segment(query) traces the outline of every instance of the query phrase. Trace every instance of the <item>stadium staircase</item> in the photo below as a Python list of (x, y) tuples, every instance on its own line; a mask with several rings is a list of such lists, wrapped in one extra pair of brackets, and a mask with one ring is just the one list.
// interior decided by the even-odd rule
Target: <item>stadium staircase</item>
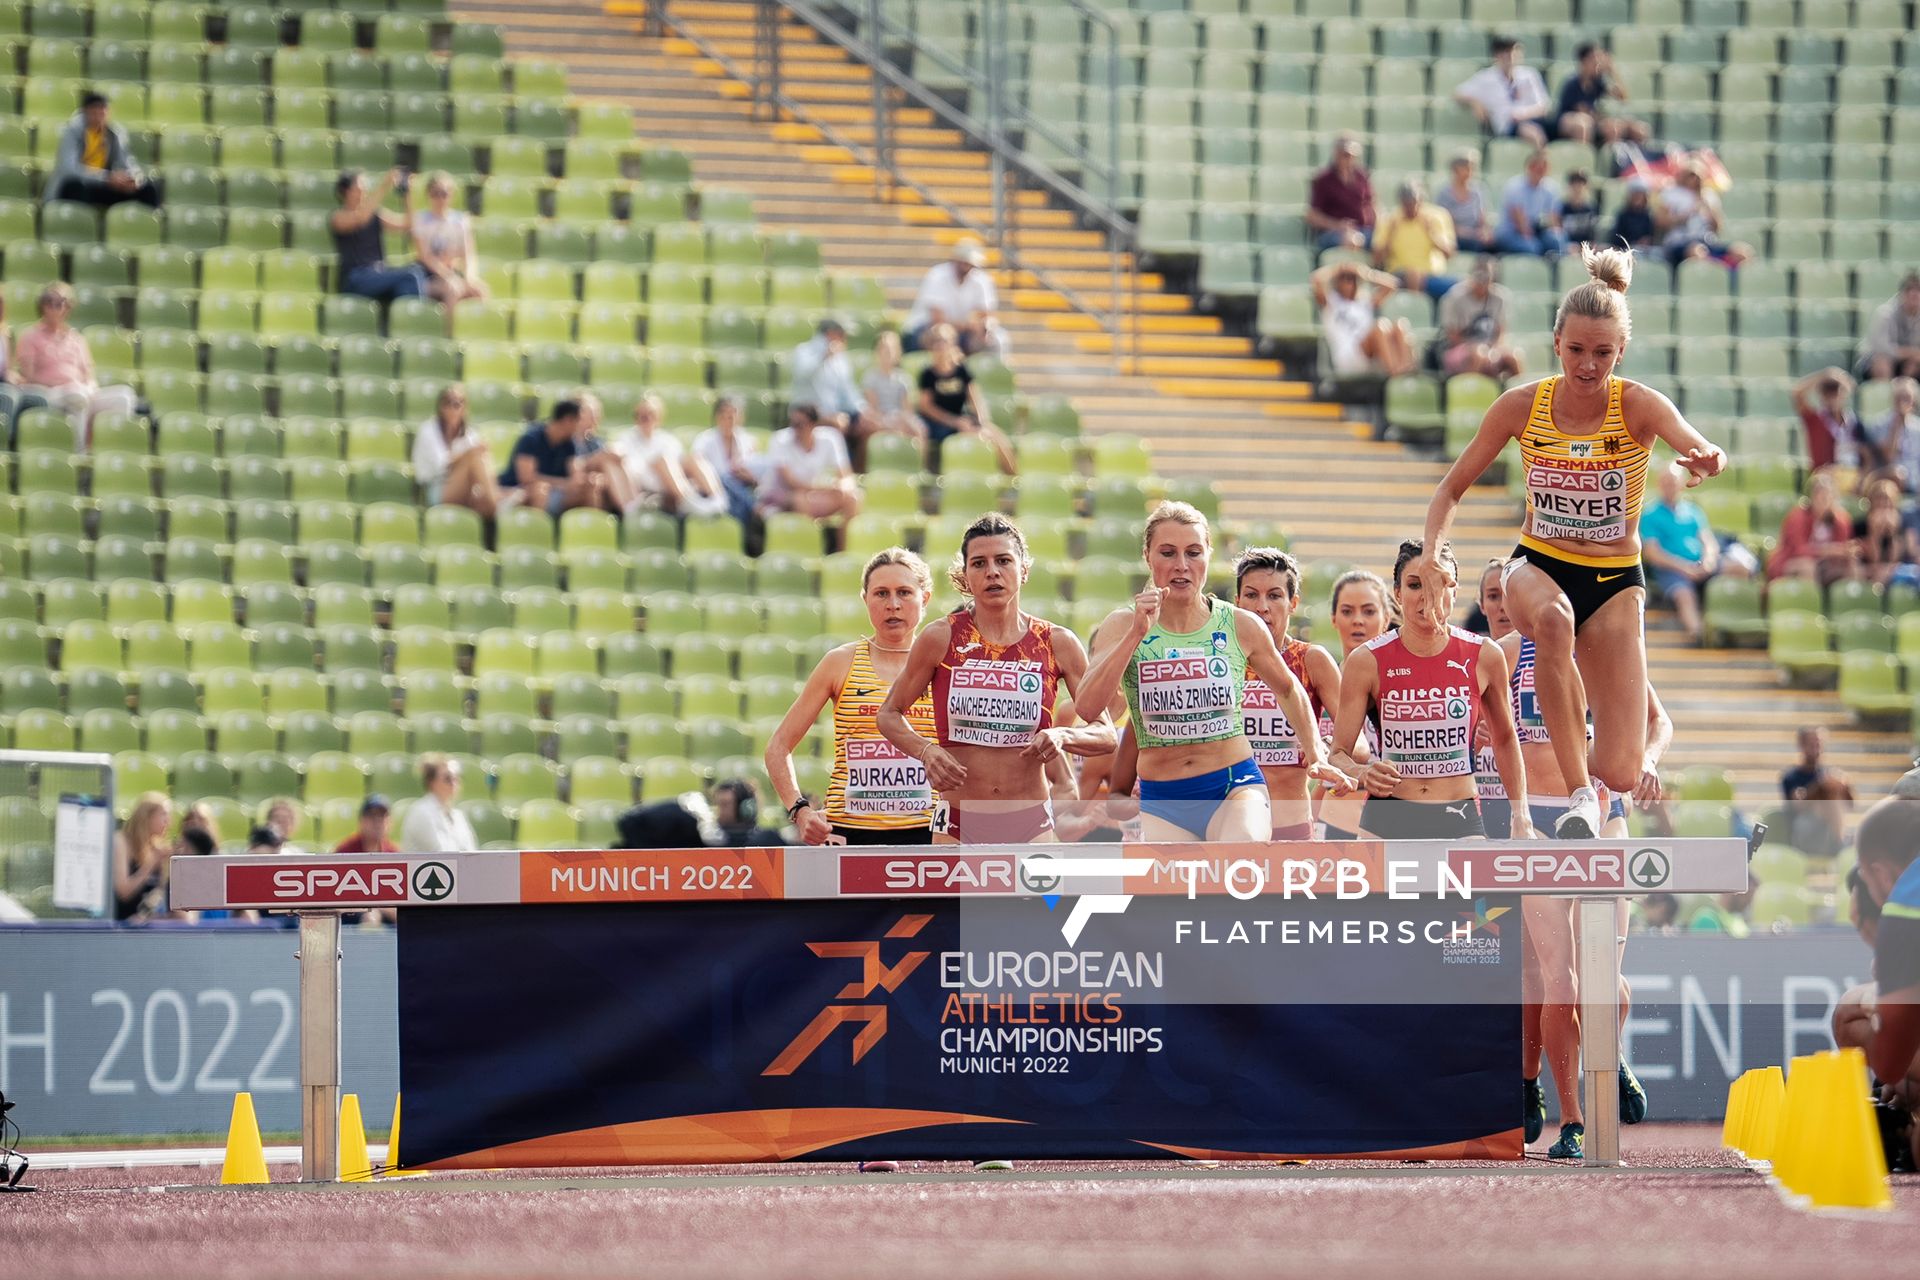
[[(1089, 435), (1124, 431), (1147, 439), (1160, 474), (1214, 481), (1229, 520), (1280, 523), (1310, 571), (1309, 608), (1320, 607), (1329, 573), (1350, 564), (1377, 568), (1390, 541), (1415, 530), (1443, 467), (1342, 418), (1338, 406), (1316, 402), (1274, 362), (1255, 358), (1249, 343), (1142, 273), (1140, 368), (1115, 373), (1108, 336), (1029, 276), (1003, 282), (1004, 309), (1022, 392), (1070, 396)], [(459, 0), (456, 16), (500, 24), (512, 53), (567, 59), (574, 90), (631, 102), (642, 138), (688, 152), (701, 178), (751, 192), (762, 224), (818, 235), (828, 264), (878, 275), (899, 308), (909, 304), (922, 273), (962, 231), (937, 208), (877, 200), (872, 172), (802, 122), (753, 120), (747, 88), (686, 40), (645, 36), (638, 6), (617, 0), (603, 7), (581, 0)], [(1671, 762), (1695, 780), (1689, 823), (1724, 830), (1725, 803), (1755, 817), (1778, 803), (1777, 775), (1791, 758), (1794, 731), (1803, 724), (1827, 728), (1832, 758), (1866, 795), (1885, 787), (1906, 765), (1907, 735), (1865, 728), (1827, 691), (1782, 687), (1779, 669), (1764, 651), (1697, 649), (1657, 617), (1648, 635), (1655, 680), (1680, 727)], [(867, 72), (799, 23), (786, 24), (785, 89), (858, 143), (871, 120)], [(977, 211), (985, 197), (985, 159), (921, 111), (902, 107), (896, 120), (900, 146), (914, 148), (911, 176), (954, 204)], [(1107, 264), (1094, 234), (1073, 229), (1068, 212), (1033, 203), (1021, 208), (1023, 247), (1071, 287), (1104, 290)], [(673, 12), (725, 56), (747, 61), (753, 41), (751, 0), (677, 0)], [(1482, 489), (1470, 499), (1457, 528), (1468, 565), (1511, 548), (1514, 508), (1498, 490)]]

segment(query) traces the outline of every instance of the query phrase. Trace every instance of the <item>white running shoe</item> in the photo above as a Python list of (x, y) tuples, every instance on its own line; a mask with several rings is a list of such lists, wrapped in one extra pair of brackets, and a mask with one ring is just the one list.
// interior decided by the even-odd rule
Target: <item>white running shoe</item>
[(1557, 820), (1554, 833), (1555, 839), (1570, 840), (1587, 840), (1596, 838), (1601, 826), (1600, 804), (1595, 789), (1590, 785), (1579, 789), (1570, 797), (1567, 810)]

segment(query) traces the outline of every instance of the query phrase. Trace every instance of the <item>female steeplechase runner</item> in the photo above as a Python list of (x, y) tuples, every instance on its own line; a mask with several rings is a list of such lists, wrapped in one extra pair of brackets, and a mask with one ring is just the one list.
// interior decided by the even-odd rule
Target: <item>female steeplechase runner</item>
[[(1306, 691), (1316, 723), (1338, 699), (1339, 668), (1326, 648), (1290, 636), (1291, 617), (1300, 604), (1300, 567), (1288, 553), (1270, 547), (1246, 550), (1234, 563), (1237, 605), (1264, 621), (1284, 663)], [(1243, 707), (1244, 729), (1266, 783), (1272, 810), (1273, 840), (1311, 840), (1313, 822), (1307, 774), (1302, 764), (1298, 737), (1272, 690), (1256, 677), (1246, 680)]]
[[(873, 630), (868, 637), (835, 648), (823, 656), (771, 738), (764, 757), (769, 779), (805, 844), (923, 844), (929, 842), (933, 798), (924, 765), (905, 756), (879, 733), (876, 717), (888, 691), (903, 670), (932, 592), (931, 573), (921, 557), (897, 546), (877, 553), (865, 567), (862, 593)], [(823, 811), (799, 789), (791, 754), (830, 700), (834, 715), (834, 760)], [(933, 703), (922, 695), (907, 708), (906, 720), (922, 733), (934, 733)]]
[[(1485, 723), (1481, 722), (1476, 728), (1476, 751), (1475, 764), (1476, 786), (1485, 834), (1490, 839), (1501, 840), (1509, 837), (1509, 808), (1504, 787), (1500, 781)], [(1505, 607), (1503, 584), (1505, 560), (1495, 558), (1483, 570), (1478, 593), (1478, 606), (1487, 623), (1489, 640), (1499, 641), (1515, 630)], [(1529, 760), (1530, 786), (1538, 786), (1531, 778), (1531, 764)]]
[(1205, 516), (1187, 503), (1163, 502), (1148, 519), (1143, 543), (1151, 581), (1129, 608), (1114, 611), (1095, 633), (1093, 661), (1078, 699), (1082, 706), (1104, 706), (1117, 688), (1125, 689), (1135, 739), (1143, 838), (1148, 842), (1189, 840), (1268, 841), (1274, 825), (1266, 785), (1243, 728), (1242, 696), (1248, 669), (1266, 683), (1291, 724), (1302, 727), (1298, 745), (1305, 774), (1347, 788), (1352, 781), (1327, 764), (1307, 693), (1282, 658), (1266, 625), (1256, 616), (1205, 591), (1213, 544)]
[[(1469, 839), (1483, 834), (1475, 787), (1473, 731), (1476, 712), (1487, 724), (1499, 774), (1510, 797), (1527, 796), (1525, 769), (1513, 728), (1505, 658), (1498, 645), (1449, 624), (1454, 601), (1453, 576), (1421, 575), (1414, 568), (1424, 549), (1418, 540), (1402, 542), (1394, 568), (1394, 597), (1401, 624), (1352, 652), (1343, 667), (1333, 743), (1336, 763), (1345, 766), (1371, 712), (1378, 731), (1378, 748), (1371, 763), (1359, 771), (1369, 796), (1359, 818), (1365, 834), (1382, 839)], [(1531, 836), (1524, 806), (1516, 803), (1512, 826), (1516, 839)], [(1437, 562), (1453, 566), (1451, 548), (1441, 547)]]
[[(1342, 649), (1341, 661), (1388, 629), (1393, 619), (1391, 597), (1386, 583), (1371, 571), (1352, 570), (1337, 578), (1330, 597), (1331, 623)], [(1345, 841), (1357, 839), (1360, 814), (1366, 798), (1364, 788), (1340, 794), (1321, 788), (1318, 815), (1324, 840)], [(1364, 768), (1377, 748), (1377, 733), (1371, 718), (1364, 725), (1362, 738), (1348, 754), (1356, 765)], [(1333, 715), (1338, 699), (1331, 699), (1320, 715), (1320, 733), (1326, 742), (1334, 741)]]
[[(1105, 707), (1107, 696), (1086, 698), (1087, 654), (1079, 639), (1068, 629), (1022, 612), (1019, 595), (1033, 563), (1020, 529), (1004, 516), (989, 513), (974, 521), (964, 533), (948, 576), (970, 602), (928, 625), (915, 642), (877, 717), (879, 733), (906, 755), (924, 763), (931, 785), (939, 792), (931, 823), (934, 843), (1007, 844), (1054, 840), (1047, 766), (1062, 754), (1095, 755), (1113, 751), (1116, 737), (1104, 711), (1071, 729), (1052, 723), (1058, 688), (1064, 686), (1078, 707)], [(931, 689), (934, 721), (931, 734), (912, 721), (909, 712)]]
[[(1551, 1158), (1579, 1159), (1583, 1153), (1584, 1126), (1580, 1061), (1581, 1027), (1579, 1016), (1578, 965), (1572, 897), (1530, 896), (1524, 899), (1526, 959), (1524, 972), (1523, 1079), (1526, 1142), (1537, 1140), (1546, 1114), (1540, 1079), (1543, 1047), (1554, 1074), (1560, 1104), (1561, 1132), (1548, 1153)], [(1533, 642), (1515, 632), (1499, 641), (1510, 662), (1513, 715), (1527, 772), (1532, 825), (1540, 831), (1554, 825), (1569, 803), (1551, 738), (1541, 716), (1536, 693), (1536, 654)], [(1658, 765), (1672, 739), (1672, 722), (1649, 684), (1646, 708), (1647, 752), (1633, 797), (1637, 803), (1650, 804), (1660, 796)], [(1620, 1117), (1625, 1124), (1644, 1120), (1647, 1106), (1645, 1090), (1623, 1059), (1618, 1071)], [(1603, 835), (1627, 836), (1626, 807), (1621, 797), (1611, 795)], [(1625, 940), (1627, 907), (1624, 897), (1618, 903), (1617, 936)], [(1620, 994), (1622, 1020), (1630, 1006), (1630, 992), (1623, 975)]]
[[(1565, 294), (1556, 317), (1553, 342), (1562, 373), (1506, 392), (1491, 407), (1474, 439), (1452, 466), (1430, 504), (1424, 544), (1435, 548), (1446, 539), (1460, 501), (1509, 441), (1518, 440), (1527, 496), (1526, 522), (1505, 579), (1505, 605), (1516, 627), (1539, 647), (1537, 681), (1544, 722), (1549, 726), (1572, 803), (1555, 826), (1558, 837), (1595, 838), (1603, 826), (1594, 777), (1623, 795), (1635, 790), (1645, 753), (1646, 654), (1643, 627), (1645, 592), (1638, 529), (1649, 451), (1656, 439), (1674, 448), (1691, 486), (1722, 471), (1727, 455), (1690, 426), (1667, 397), (1649, 387), (1614, 376), (1631, 334), (1626, 295), (1633, 266), (1629, 253), (1588, 248), (1582, 254), (1592, 279)], [(1581, 676), (1594, 691), (1594, 745), (1586, 748)], [(1429, 555), (1412, 567), (1422, 576), (1452, 577)]]

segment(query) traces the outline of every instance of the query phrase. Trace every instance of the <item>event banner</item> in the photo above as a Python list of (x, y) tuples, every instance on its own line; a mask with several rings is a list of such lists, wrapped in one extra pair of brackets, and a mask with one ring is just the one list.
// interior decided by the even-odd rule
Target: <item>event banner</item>
[[(1484, 902), (1463, 922), (1459, 902), (1320, 899), (1286, 908), (1358, 942), (1329, 949), (1231, 944), (1235, 902), (1143, 897), (1125, 918), (1097, 917), (1074, 944), (1063, 941), (1059, 915), (1034, 898), (967, 902), (942, 899), (404, 909), (397, 953), (406, 1164), (446, 1167), (524, 1167), (807, 1159), (1462, 1157), (1519, 1158), (1520, 912)], [(1207, 1002), (1212, 988), (1236, 991), (1235, 1002)], [(1273, 992), (1267, 1003), (1245, 1002), (1250, 986)]]

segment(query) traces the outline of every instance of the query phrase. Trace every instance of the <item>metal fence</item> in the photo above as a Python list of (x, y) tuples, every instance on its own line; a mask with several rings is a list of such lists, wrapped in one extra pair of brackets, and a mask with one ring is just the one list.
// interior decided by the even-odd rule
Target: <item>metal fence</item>
[(111, 855), (114, 826), (114, 775), (111, 755), (90, 753), (55, 753), (0, 750), (0, 919), (73, 918), (108, 915), (112, 909)]

